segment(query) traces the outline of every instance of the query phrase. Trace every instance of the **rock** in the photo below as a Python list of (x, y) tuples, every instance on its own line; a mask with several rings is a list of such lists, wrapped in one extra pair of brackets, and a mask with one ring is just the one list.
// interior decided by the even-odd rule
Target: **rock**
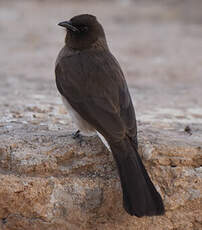
[(68, 134), (64, 135), (63, 131), (48, 131), (46, 126), (37, 126), (14, 124), (8, 129), (5, 124), (3, 135), (0, 140), (1, 147), (0, 164), (1, 171), (0, 178), (0, 216), (2, 229), (38, 229), (63, 229), (123, 229), (127, 226), (132, 229), (163, 229), (166, 225), (166, 229), (180, 228), (192, 229), (200, 223), (202, 177), (202, 168), (196, 159), (201, 159), (201, 149), (197, 148), (200, 143), (191, 143), (197, 146), (180, 145), (176, 135), (172, 145), (166, 145), (166, 140), (161, 142), (157, 139), (164, 139), (163, 132), (158, 134), (151, 130), (145, 125), (140, 125), (140, 153), (155, 185), (162, 196), (167, 209), (164, 217), (145, 217), (140, 219), (128, 216), (122, 208), (121, 190), (115, 164), (111, 155), (97, 137), (85, 138), (82, 146)]

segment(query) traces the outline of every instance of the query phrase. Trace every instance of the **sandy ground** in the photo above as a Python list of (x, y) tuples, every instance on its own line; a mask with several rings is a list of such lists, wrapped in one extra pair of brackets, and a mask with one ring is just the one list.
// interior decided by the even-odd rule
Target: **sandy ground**
[(134, 100), (138, 120), (152, 124), (162, 122), (170, 125), (174, 123), (193, 124), (202, 125), (202, 93), (201, 89), (202, 79), (202, 17), (199, 12), (202, 7), (197, 1), (178, 1), (177, 5), (172, 1), (153, 1), (149, 3), (137, 1), (125, 1), (87, 1), (83, 2), (79, 1), (0, 1), (0, 27), (1, 39), (0, 48), (1, 52), (0, 61), (0, 103), (1, 107), (0, 114), (0, 122), (19, 122), (34, 121), (36, 116), (40, 117), (40, 111), (36, 111), (35, 106), (46, 112), (41, 122), (53, 124), (53, 120), (57, 118), (65, 124), (65, 116), (60, 106), (61, 102), (56, 89), (54, 79), (54, 63), (57, 55), (63, 44), (65, 32), (57, 26), (58, 22), (70, 18), (74, 15), (82, 13), (93, 13), (103, 25), (105, 29), (109, 45), (122, 66)]

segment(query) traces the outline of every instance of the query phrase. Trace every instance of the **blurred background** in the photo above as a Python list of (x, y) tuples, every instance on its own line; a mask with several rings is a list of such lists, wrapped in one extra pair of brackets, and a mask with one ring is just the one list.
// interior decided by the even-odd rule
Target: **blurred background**
[[(0, 80), (0, 102), (6, 112), (6, 107), (13, 106), (14, 110), (27, 103), (36, 104), (37, 100), (54, 105), (59, 100), (54, 80), (54, 64), (58, 53), (64, 43), (65, 31), (56, 23), (68, 19), (77, 14), (88, 13), (96, 15), (98, 19), (104, 27), (109, 45), (112, 52), (121, 64), (132, 93), (135, 91), (133, 98), (138, 107), (137, 118), (149, 121), (150, 117), (149, 111), (158, 104), (163, 108), (175, 109), (175, 118), (185, 122), (190, 120), (190, 113), (187, 109), (193, 108), (191, 113), (197, 115), (193, 119), (197, 122), (202, 123), (202, 104), (201, 100), (202, 66), (202, 1), (198, 0), (117, 0), (105, 1), (91, 0), (85, 1), (69, 0), (0, 0), (0, 7)], [(178, 113), (176, 107), (181, 109)], [(144, 116), (140, 116), (140, 111)]]

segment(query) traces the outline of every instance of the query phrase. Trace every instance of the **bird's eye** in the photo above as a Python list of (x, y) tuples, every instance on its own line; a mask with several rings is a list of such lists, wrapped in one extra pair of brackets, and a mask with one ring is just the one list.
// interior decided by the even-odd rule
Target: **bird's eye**
[(88, 31), (88, 27), (86, 26), (82, 26), (80, 29), (81, 32), (87, 32)]

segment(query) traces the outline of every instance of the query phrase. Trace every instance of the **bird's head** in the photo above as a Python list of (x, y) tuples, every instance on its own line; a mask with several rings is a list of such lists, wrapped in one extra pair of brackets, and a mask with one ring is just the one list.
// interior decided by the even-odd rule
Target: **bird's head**
[(100, 41), (106, 41), (105, 38), (105, 34), (103, 29), (101, 25), (97, 20), (95, 16), (87, 14), (83, 14), (81, 15), (75, 16), (68, 21), (64, 21), (59, 23), (58, 25), (66, 28), (67, 32), (65, 41), (67, 46), (73, 49), (75, 49), (80, 50), (89, 48), (94, 44)]

